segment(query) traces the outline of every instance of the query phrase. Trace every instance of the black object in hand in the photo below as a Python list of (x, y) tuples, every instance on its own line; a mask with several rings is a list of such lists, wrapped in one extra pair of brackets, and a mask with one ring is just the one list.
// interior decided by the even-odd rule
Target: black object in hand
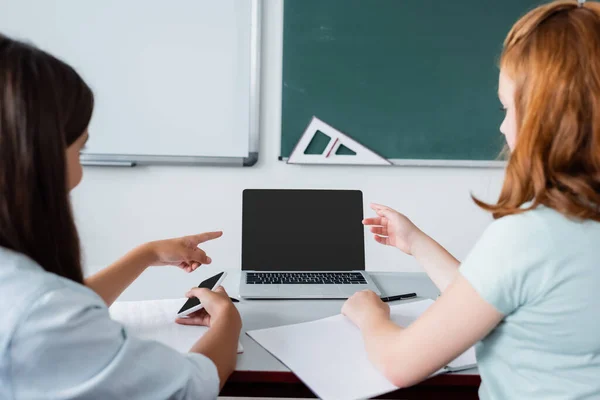
[(406, 293), (408, 294), (404, 294), (393, 296), (383, 297), (380, 299), (384, 302), (388, 302), (413, 298), (417, 296), (416, 293)]

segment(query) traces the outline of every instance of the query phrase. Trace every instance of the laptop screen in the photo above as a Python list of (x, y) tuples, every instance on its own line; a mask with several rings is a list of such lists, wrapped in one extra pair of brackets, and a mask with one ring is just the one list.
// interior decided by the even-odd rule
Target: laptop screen
[(362, 191), (353, 190), (268, 190), (248, 189), (243, 192), (242, 241), (242, 269), (261, 271), (348, 271), (365, 269), (365, 262)]

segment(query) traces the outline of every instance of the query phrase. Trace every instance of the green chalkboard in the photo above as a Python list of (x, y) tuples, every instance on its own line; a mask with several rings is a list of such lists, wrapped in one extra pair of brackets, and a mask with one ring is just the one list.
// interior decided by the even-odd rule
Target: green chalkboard
[(498, 60), (504, 39), (515, 20), (540, 2), (523, 0), (284, 0), (284, 29), (281, 156), (288, 157), (314, 115), (384, 157), (394, 160), (496, 160), (504, 141), (498, 129), (503, 116), (497, 96)]

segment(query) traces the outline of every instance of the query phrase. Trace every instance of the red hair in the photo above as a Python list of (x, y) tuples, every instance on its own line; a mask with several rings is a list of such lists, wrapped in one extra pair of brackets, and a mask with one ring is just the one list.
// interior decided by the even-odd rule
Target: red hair
[[(500, 62), (501, 70), (515, 82), (514, 100), (517, 122), (517, 139), (508, 163), (502, 191), (496, 204), (487, 204), (475, 199), (478, 205), (494, 214), (495, 218), (523, 212), (541, 205), (549, 207), (569, 217), (600, 221), (600, 4), (588, 2), (579, 7), (576, 1), (556, 1), (531, 10), (515, 24), (506, 38)], [(522, 208), (523, 204), (532, 201), (530, 207)]]

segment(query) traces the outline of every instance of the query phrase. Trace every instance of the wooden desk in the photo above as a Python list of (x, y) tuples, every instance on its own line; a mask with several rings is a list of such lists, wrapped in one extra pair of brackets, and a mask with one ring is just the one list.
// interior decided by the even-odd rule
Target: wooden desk
[[(293, 373), (244, 333), (241, 339), (245, 352), (239, 356), (237, 368), (221, 392), (221, 396), (267, 397), (316, 397)], [(244, 324), (243, 331), (303, 322), (331, 316), (340, 312), (343, 301), (319, 300), (310, 300), (306, 301), (243, 301), (238, 305)], [(382, 396), (380, 398), (425, 399), (476, 399), (480, 380), (477, 368), (456, 373), (439, 375), (410, 388), (404, 389)], [(436, 299), (439, 293), (431, 281), (423, 273), (371, 273), (372, 276), (384, 294), (388, 295), (415, 292), (421, 297)]]

